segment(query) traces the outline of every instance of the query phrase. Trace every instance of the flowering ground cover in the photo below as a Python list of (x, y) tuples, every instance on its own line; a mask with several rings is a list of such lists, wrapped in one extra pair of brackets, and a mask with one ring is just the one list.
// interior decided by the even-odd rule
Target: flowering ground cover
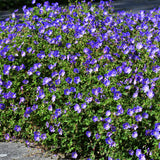
[[(51, 5), (46, 1), (43, 5), (32, 0), (33, 8), (29, 8), (23, 6), (24, 15), (20, 20), (15, 14), (16, 10), (12, 13), (12, 17), (0, 22), (0, 120), (1, 124), (0, 133), (0, 137), (9, 141), (12, 136), (23, 137), (26, 141), (26, 146), (31, 142), (38, 144), (54, 153), (65, 153), (72, 159), (102, 160), (106, 159), (110, 160), (114, 159), (119, 160), (159, 160), (160, 154), (160, 63), (159, 37), (160, 21), (159, 10), (151, 10), (149, 14), (142, 11), (138, 14), (120, 12), (113, 15), (113, 9), (110, 2), (101, 1), (98, 10), (91, 2), (85, 3), (71, 4), (68, 9), (58, 7), (58, 3), (52, 3)], [(54, 144), (55, 148), (49, 148)]]

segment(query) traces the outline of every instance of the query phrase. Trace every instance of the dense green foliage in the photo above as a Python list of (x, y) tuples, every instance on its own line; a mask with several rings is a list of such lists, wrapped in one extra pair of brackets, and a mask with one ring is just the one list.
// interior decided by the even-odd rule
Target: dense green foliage
[[(24, 8), (24, 17), (18, 20), (13, 14), (11, 19), (7, 19), (0, 22), (0, 120), (1, 124), (0, 131), (0, 138), (8, 140), (13, 136), (20, 137), (40, 145), (56, 153), (66, 153), (70, 158), (85, 159), (97, 159), (101, 160), (114, 158), (124, 160), (148, 160), (152, 159), (157, 160), (160, 156), (160, 115), (160, 74), (159, 25), (159, 10), (154, 10), (147, 14), (142, 11), (138, 14), (127, 13), (123, 12), (113, 14), (113, 7), (107, 2), (101, 1), (98, 10), (88, 3), (83, 3), (79, 5), (72, 5), (67, 9), (62, 9), (55, 4), (50, 7), (46, 1), (44, 6), (35, 6), (30, 9)], [(56, 147), (51, 149), (52, 144)]]

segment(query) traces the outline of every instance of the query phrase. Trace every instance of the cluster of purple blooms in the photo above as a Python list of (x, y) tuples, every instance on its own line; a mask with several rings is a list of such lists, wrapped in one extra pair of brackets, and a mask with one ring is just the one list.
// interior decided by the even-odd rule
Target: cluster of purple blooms
[[(126, 79), (125, 82), (121, 81), (116, 84), (120, 86), (129, 82), (129, 83), (134, 85), (136, 91), (133, 95), (132, 98), (138, 97), (138, 92), (143, 91), (150, 100), (156, 95), (153, 91), (156, 84), (155, 82), (160, 79), (159, 77), (149, 80), (148, 78), (144, 79), (142, 72), (137, 73), (138, 69), (137, 67), (132, 73), (132, 67), (130, 67), (134, 64), (130, 61), (130, 66), (127, 66), (127, 62), (123, 62), (121, 66), (119, 66), (115, 69), (109, 70), (107, 74), (97, 76), (97, 80), (104, 84), (105, 87), (109, 87), (110, 83), (109, 77), (115, 77), (123, 72), (125, 74), (136, 73), (136, 75)], [(131, 37), (130, 42), (132, 45), (128, 46), (124, 43), (118, 48), (123, 50), (124, 54), (128, 54), (130, 50), (133, 53), (135, 48), (140, 51), (143, 48), (147, 49), (150, 53), (149, 56), (153, 61), (156, 53), (160, 58), (160, 50), (154, 45), (150, 45), (148, 46), (141, 43), (143, 42), (138, 42), (134, 49), (134, 38), (133, 40)], [(107, 132), (105, 142), (111, 147), (116, 147), (116, 143), (111, 137), (112, 133), (116, 131), (116, 126), (111, 124), (112, 120), (110, 116), (112, 114), (110, 110), (107, 110), (106, 113), (107, 118), (98, 118), (97, 116), (93, 116), (93, 122), (104, 121), (103, 127), (106, 131), (110, 130), (113, 132)], [(103, 95), (104, 90), (100, 87), (92, 89), (92, 94), (98, 98), (93, 100), (93, 97), (85, 97), (85, 103), (80, 105), (76, 103), (73, 107), (77, 113), (81, 113), (82, 109), (84, 109), (93, 101), (100, 105), (100, 101), (98, 99), (99, 93), (101, 98), (108, 99)], [(46, 77), (44, 78), (40, 77), (43, 81), (42, 86), (48, 85), (50, 93), (57, 90), (56, 89), (55, 85), (53, 86), (52, 78), (59, 77), (55, 82), (56, 86), (61, 84), (61, 78), (66, 74), (64, 69), (60, 69), (59, 73), (55, 72), (55, 71), (51, 73), (51, 77)], [(144, 119), (148, 119), (149, 113), (143, 112), (141, 116), (140, 112), (144, 109), (140, 106), (135, 106), (137, 107), (127, 109), (127, 115), (133, 118), (138, 122), (140, 122)], [(49, 27), (49, 24), (46, 24), (47, 27), (38, 25), (40, 34), (45, 34), (45, 39), (48, 43), (53, 44), (61, 44), (62, 36), (60, 35), (54, 38), (47, 37), (52, 34), (52, 30), (45, 31), (45, 29)], [(75, 63), (76, 61), (81, 55), (77, 52), (74, 56), (70, 54), (66, 56), (64, 55), (60, 55), (60, 51), (56, 50), (51, 52), (47, 55), (51, 58), (54, 57), (59, 57), (63, 60), (67, 59), (71, 63)], [(62, 30), (66, 33), (69, 27), (76, 30), (75, 38), (81, 38), (86, 32), (84, 27), (80, 27), (76, 28), (76, 25), (70, 24), (66, 25), (62, 24)], [(155, 128), (150, 130), (146, 130), (145, 133), (146, 136), (154, 136), (158, 141), (160, 138), (160, 123), (155, 123)], [(122, 128), (125, 130), (134, 130), (131, 135), (134, 139), (138, 137), (138, 131), (137, 133), (138, 125), (134, 124), (130, 125), (128, 122), (122, 124)], [(83, 52), (88, 56), (86, 62), (83, 63), (84, 66), (88, 66), (97, 63), (97, 60), (92, 58), (91, 53), (93, 52), (88, 48), (84, 48)], [(25, 70), (25, 65), (18, 66), (12, 65), (12, 66), (4, 64), (3, 75), (9, 75), (11, 69), (15, 69), (17, 71)], [(107, 45), (103, 50), (104, 55), (99, 58), (98, 61), (102, 59), (106, 59), (111, 62), (115, 62), (113, 58), (110, 53), (109, 55), (110, 49)], [(40, 76), (40, 72), (35, 70), (42, 67), (42, 63), (35, 63), (26, 73), (30, 76), (35, 72), (36, 75)], [(16, 94), (10, 91), (7, 93), (3, 92), (2, 88), (0, 86), (0, 93), (4, 99), (16, 98)], [(37, 93), (35, 101), (45, 98), (45, 93), (41, 86), (38, 86), (36, 92)], [(81, 82), (81, 78), (77, 76), (73, 78), (69, 77), (65, 79), (66, 83), (71, 84), (78, 84)], [(35, 104), (31, 107), (27, 107), (25, 112), (24, 117), (28, 118), (32, 112), (38, 109), (38, 105)], [(122, 98), (122, 93), (112, 86), (111, 91), (113, 94), (113, 99), (118, 100)], [(3, 58), (7, 57), (9, 61), (14, 61), (15, 57), (12, 55), (6, 56), (5, 53), (10, 49), (6, 46), (0, 53)], [(40, 134), (40, 132), (34, 132), (34, 137), (35, 141), (43, 140), (47, 138), (46, 133)], [(12, 85), (12, 81), (6, 82), (2, 80), (2, 76), (0, 74), (0, 85), (6, 87), (8, 90)], [(68, 96), (72, 93), (76, 92), (76, 88), (74, 87), (64, 89), (64, 95)], [(92, 72), (97, 72), (101, 66), (98, 64), (93, 68), (86, 68), (86, 73), (89, 74)], [(51, 116), (55, 119), (59, 117), (63, 114), (66, 114), (66, 110), (62, 113), (62, 109), (56, 109), (55, 114)], [(145, 160), (145, 154), (143, 154), (141, 149), (137, 149), (135, 155), (141, 160)], [(98, 48), (102, 45), (102, 41), (99, 37), (97, 43), (91, 42), (89, 43), (92, 48)], [(123, 114), (124, 110), (120, 104), (116, 107), (118, 111), (113, 113), (113, 115), (119, 116)], [(4, 43), (8, 44), (12, 38), (16, 36), (15, 34), (10, 34), (10, 38), (0, 40), (0, 44)], [(55, 132), (54, 126), (46, 122), (46, 126), (50, 132)], [(33, 9), (27, 9), (24, 5), (23, 9), (26, 15), (26, 18), (31, 15), (30, 11)], [(37, 55), (38, 59), (42, 59), (46, 56), (44, 51), (40, 51)], [(157, 65), (152, 68), (153, 73), (158, 73), (160, 70), (160, 66)], [(82, 93), (74, 94), (74, 98), (82, 99), (83, 95)], [(130, 55), (129, 59), (140, 60), (140, 57), (135, 55)], [(31, 47), (27, 47), (27, 54), (36, 52)], [(103, 35), (103, 40), (106, 40), (111, 31), (110, 30)], [(57, 63), (48, 65), (48, 69), (51, 70), (55, 68)], [(16, 125), (14, 129), (17, 133), (21, 131), (21, 126)], [(16, 50), (21, 51), (21, 56), (25, 58), (26, 52), (20, 50), (21, 46)], [(108, 17), (104, 23), (106, 25), (110, 23), (113, 19)], [(134, 17), (137, 19), (143, 20), (145, 16), (142, 11), (140, 17)], [(49, 12), (50, 9), (49, 4), (47, 2), (43, 4)], [(55, 102), (57, 97), (54, 93), (50, 101)], [(25, 99), (24, 97), (20, 97), (19, 104), (24, 103)], [(71, 157), (76, 159), (78, 155), (76, 152), (73, 152)], [(35, 26), (28, 22), (28, 27), (35, 30)], [(0, 105), (0, 109), (3, 110), (6, 108), (5, 104), (1, 103)], [(92, 135), (91, 131), (86, 131), (86, 135), (88, 138)], [(77, 74), (80, 72), (80, 69), (74, 68), (73, 72)], [(21, 82), (25, 85), (29, 83), (29, 80), (25, 79)], [(139, 29), (147, 29), (148, 25), (147, 27), (144, 23)], [(93, 28), (88, 30), (94, 36), (94, 30), (97, 28)], [(95, 137), (97, 139), (101, 138), (100, 134), (96, 132)], [(132, 157), (134, 155), (134, 151), (129, 149), (129, 153)], [(136, 86), (137, 82), (142, 84), (142, 89)], [(61, 136), (63, 133), (63, 131), (60, 127), (58, 131)], [(72, 45), (71, 43), (67, 43), (66, 46), (69, 49)], [(49, 105), (47, 110), (52, 111), (52, 105)], [(9, 140), (9, 134), (6, 134), (4, 139)], [(99, 5), (103, 8), (104, 3), (102, 0)], [(38, 20), (38, 16), (33, 16), (33, 20)], [(132, 87), (129, 85), (124, 88), (128, 90)], [(147, 151), (151, 156), (152, 153), (148, 147)], [(61, 126), (60, 125), (60, 121), (58, 124), (53, 124), (57, 127)], [(16, 106), (12, 104), (10, 105), (14, 106), (13, 110), (16, 111)], [(120, 57), (119, 53), (115, 53), (116, 57)], [(15, 18), (15, 14), (13, 13), (11, 18)], [(146, 71), (146, 64), (142, 70)], [(112, 160), (114, 159), (108, 156), (108, 160)], [(27, 25), (18, 25), (22, 28)], [(151, 36), (149, 33), (148, 38), (149, 42)], [(72, 105), (70, 102), (64, 104), (68, 105)], [(32, 0), (32, 4), (34, 4), (36, 0)], [(37, 45), (39, 43), (36, 41), (33, 42)], [(40, 8), (41, 4), (36, 4)], [(40, 14), (44, 11), (40, 9)], [(21, 86), (21, 91), (23, 90), (23, 86)], [(50, 14), (49, 17), (55, 16)], [(105, 30), (105, 26), (101, 29)], [(155, 37), (155, 40), (158, 39), (158, 37)], [(149, 89), (149, 84), (152, 86)], [(67, 17), (71, 19), (70, 15)], [(131, 21), (130, 21), (130, 23), (136, 23)], [(75, 12), (73, 16), (76, 16)], [(132, 29), (131, 25), (130, 27), (131, 31)], [(16, 45), (12, 46), (16, 48)], [(106, 13), (104, 11), (104, 16)], [(105, 3), (108, 5), (108, 2)], [(73, 9), (71, 6), (71, 10)], [(64, 18), (62, 15), (62, 19)], [(4, 27), (2, 22), (2, 26)], [(124, 37), (127, 35), (123, 35)], [(159, 147), (160, 149), (160, 142)]]

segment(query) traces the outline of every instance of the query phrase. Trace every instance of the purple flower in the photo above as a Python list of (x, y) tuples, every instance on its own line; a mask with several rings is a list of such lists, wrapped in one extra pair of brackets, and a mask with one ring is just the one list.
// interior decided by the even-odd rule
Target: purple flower
[(50, 111), (54, 110), (52, 108), (52, 106), (51, 104), (48, 108), (49, 112)]
[(34, 139), (36, 141), (40, 141), (40, 136), (36, 136), (35, 134)]
[(138, 126), (137, 124), (132, 124), (131, 128), (135, 130), (139, 127)]
[(38, 105), (33, 104), (35, 105), (32, 106), (32, 110), (35, 111), (37, 108), (38, 110)]
[(52, 95), (52, 102), (54, 102), (56, 98), (56, 96), (54, 95)]
[(71, 46), (70, 42), (69, 44), (68, 42), (66, 45), (67, 48), (70, 48)]
[(8, 133), (4, 135), (5, 139), (8, 140), (9, 140), (9, 134)]
[(138, 134), (136, 131), (132, 133), (132, 137), (135, 138), (137, 138)]
[(145, 93), (149, 91), (149, 86), (148, 85), (144, 85), (142, 88), (144, 92)]
[(46, 76), (43, 80), (43, 85), (45, 85), (49, 83), (52, 79), (47, 77)]
[(61, 83), (60, 79), (56, 79), (58, 80), (55, 80), (55, 84), (58, 85)]
[(95, 122), (99, 120), (98, 119), (97, 116), (93, 116), (92, 120)]
[(128, 115), (131, 116), (134, 114), (134, 110), (129, 108), (127, 112)]
[(110, 51), (110, 48), (107, 46), (103, 49), (103, 53), (107, 53), (107, 55)]
[(146, 130), (145, 133), (146, 136), (150, 136), (150, 135), (152, 131), (153, 130)]
[(117, 71), (114, 69), (110, 71), (109, 70), (109, 74), (108, 72), (109, 77), (115, 77), (117, 75)]
[(136, 92), (133, 94), (133, 98), (139, 97), (138, 96), (138, 92)]
[(142, 116), (143, 118), (148, 119), (149, 116), (148, 113), (143, 113)]
[(46, 123), (46, 127), (48, 128), (49, 127), (49, 123), (47, 121)]
[(156, 73), (158, 73), (160, 70), (160, 66), (156, 65), (157, 66), (154, 66), (152, 70)]
[(34, 140), (36, 141), (40, 141), (40, 132), (34, 132)]
[(88, 137), (92, 136), (91, 135), (91, 132), (90, 131), (86, 131), (87, 138)]
[(43, 139), (43, 140), (47, 138), (46, 133), (45, 133), (41, 135), (41, 139)]
[[(76, 88), (72, 87), (70, 88), (70, 92), (76, 92)], [(81, 93), (78, 93), (79, 97), (80, 95), (79, 94)], [(78, 99), (78, 96), (77, 97)], [(80, 99), (81, 99), (81, 98), (80, 97)]]
[(129, 153), (132, 157), (134, 155), (134, 151), (133, 150), (129, 150)]
[(119, 111), (118, 109), (118, 114), (123, 114), (124, 112), (123, 108), (122, 107)]
[(142, 116), (140, 115), (136, 115), (135, 117), (136, 121), (142, 121)]
[(108, 86), (110, 85), (110, 81), (108, 79), (106, 80), (105, 80), (103, 84), (107, 87)]
[(139, 51), (143, 46), (141, 42), (140, 41), (139, 43), (137, 43), (136, 47)]
[(58, 131), (61, 136), (63, 133), (63, 132), (61, 128), (59, 128)]
[(32, 51), (32, 47), (28, 47), (27, 50), (28, 53), (31, 53)]
[(97, 96), (98, 96), (99, 92), (98, 93), (98, 89), (94, 88), (96, 89), (92, 89), (92, 94), (93, 94)]
[(106, 120), (105, 121), (109, 123), (111, 123), (112, 119), (109, 117), (104, 119)]
[(35, 4), (36, 2), (36, 0), (32, 0), (32, 4)]
[(76, 152), (72, 152), (72, 158), (76, 159), (78, 155)]
[(111, 157), (108, 157), (108, 160), (115, 160)]
[(74, 83), (78, 84), (80, 81), (80, 77), (75, 77), (74, 79)]
[[(78, 93), (77, 97), (78, 99), (82, 99), (82, 95), (84, 95), (82, 93)], [(73, 92), (76, 92), (76, 88), (75, 91)]]
[(160, 123), (156, 123), (155, 125), (155, 129), (156, 131), (160, 131)]
[(111, 91), (113, 94), (116, 90), (116, 88), (114, 87), (113, 88), (112, 86)]
[(53, 76), (53, 78), (57, 76), (59, 74), (57, 72), (53, 72), (51, 75), (52, 78)]
[(93, 98), (94, 97), (87, 97), (86, 96), (85, 101), (88, 103), (92, 102)]
[(129, 129), (130, 127), (129, 123), (125, 123), (121, 126), (123, 126), (123, 129)]
[(74, 68), (74, 72), (77, 73), (79, 73), (79, 70), (76, 68)]
[(109, 130), (110, 128), (110, 124), (109, 123), (105, 123), (103, 126), (103, 127), (105, 130)]
[[(54, 130), (53, 126), (49, 126), (51, 127), (49, 128), (50, 132), (55, 132), (55, 128)], [(49, 125), (48, 123), (47, 127)]]
[(72, 79), (69, 77), (68, 77), (64, 80), (68, 83), (71, 84), (72, 83)]
[[(38, 29), (39, 31), (39, 33), (44, 33), (45, 32), (45, 28), (43, 26)], [(40, 10), (40, 14), (44, 11)]]
[(49, 65), (48, 66), (48, 67), (50, 70), (54, 68), (55, 66), (51, 64)]
[(145, 155), (143, 154), (141, 154), (138, 156), (139, 160), (146, 160)]
[(14, 129), (14, 130), (18, 132), (21, 131), (21, 127), (17, 125), (16, 125)]
[(100, 137), (100, 135), (98, 133), (95, 135), (96, 139), (99, 139)]
[(134, 113), (142, 112), (142, 107), (140, 106), (136, 106), (138, 107), (134, 107), (133, 110), (136, 112)]
[(84, 109), (85, 109), (87, 105), (85, 104), (87, 103), (83, 103), (82, 105), (81, 103), (81, 108)]
[(77, 103), (74, 107), (74, 110), (77, 111), (81, 108), (80, 107)]
[(110, 144), (114, 141), (109, 137), (105, 139), (106, 143), (110, 145), (112, 145)]
[(84, 48), (83, 51), (85, 54), (89, 54), (93, 52), (89, 49), (87, 48)]
[(126, 74), (128, 74), (132, 71), (131, 67), (125, 67), (124, 72)]
[(160, 139), (160, 135), (159, 131), (155, 130), (152, 130), (151, 135), (155, 137), (156, 139)]
[(64, 92), (65, 95), (69, 95), (71, 93), (69, 89), (65, 89)]
[(141, 153), (141, 149), (136, 149), (136, 155), (138, 158)]
[(112, 133), (113, 132), (107, 132), (106, 136), (109, 137), (111, 137)]
[(147, 96), (150, 98), (148, 99), (152, 99), (154, 96), (154, 92), (151, 90), (150, 89), (147, 93)]
[(114, 94), (114, 100), (116, 100), (120, 99), (121, 96), (122, 98), (122, 95), (119, 91), (115, 91)]

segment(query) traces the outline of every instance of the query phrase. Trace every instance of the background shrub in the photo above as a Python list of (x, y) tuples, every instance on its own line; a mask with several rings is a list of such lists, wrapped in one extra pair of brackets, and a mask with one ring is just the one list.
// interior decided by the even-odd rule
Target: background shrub
[[(17, 7), (18, 5), (20, 9), (21, 8), (25, 5), (28, 7), (33, 7), (32, 3), (31, 5), (31, 0), (26, 0), (28, 1), (24, 0), (13, 0), (15, 1), (11, 0), (1, 0), (0, 10), (4, 11), (7, 10), (13, 9), (17, 9)], [(47, 0), (50, 2), (51, 3), (49, 4), (58, 2), (60, 6), (61, 5), (69, 5), (69, 0)], [(36, 3), (39, 3), (44, 4), (44, 3), (46, 0), (36, 0)], [(71, 3), (73, 3), (76, 1), (74, 0), (70, 0)], [(94, 2), (100, 2), (100, 0), (94, 0)], [(82, 2), (82, 0), (78, 0), (77, 2)], [(86, 2), (92, 1), (90, 0), (86, 0)]]

